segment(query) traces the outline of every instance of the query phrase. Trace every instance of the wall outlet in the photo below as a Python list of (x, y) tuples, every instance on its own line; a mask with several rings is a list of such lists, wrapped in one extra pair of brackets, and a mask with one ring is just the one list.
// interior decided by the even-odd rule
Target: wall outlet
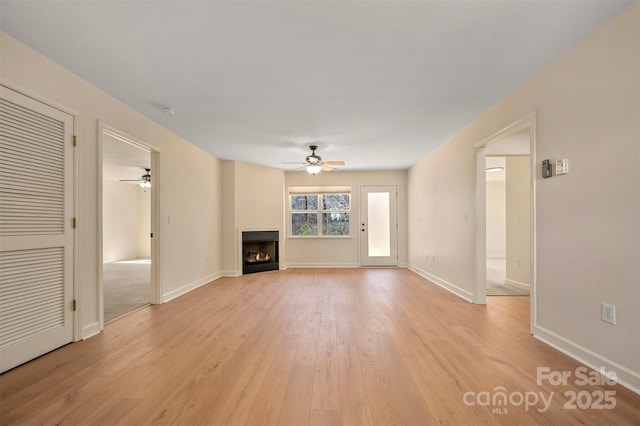
[(521, 259), (517, 258), (515, 260), (515, 266), (518, 267), (520, 266), (520, 260)]
[(616, 324), (616, 318), (615, 305), (605, 304), (607, 303), (602, 303), (602, 310), (601, 317), (603, 321), (614, 325)]

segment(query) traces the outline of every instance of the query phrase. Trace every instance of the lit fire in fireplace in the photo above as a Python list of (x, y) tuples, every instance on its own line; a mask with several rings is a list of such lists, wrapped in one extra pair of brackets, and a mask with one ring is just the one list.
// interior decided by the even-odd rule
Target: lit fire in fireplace
[(256, 256), (256, 261), (268, 261), (270, 260), (270, 256), (267, 254), (262, 253), (258, 253)]
[(259, 263), (269, 262), (271, 258), (272, 257), (268, 254), (260, 252), (256, 253), (257, 252), (251, 252), (245, 257), (245, 261), (248, 263), (254, 263), (261, 262)]

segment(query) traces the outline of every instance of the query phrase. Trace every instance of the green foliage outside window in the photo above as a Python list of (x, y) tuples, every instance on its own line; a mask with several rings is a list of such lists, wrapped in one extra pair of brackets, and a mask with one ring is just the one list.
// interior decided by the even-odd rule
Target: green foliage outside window
[(350, 235), (350, 194), (296, 194), (290, 196), (291, 224), (291, 232), (292, 236), (346, 236)]

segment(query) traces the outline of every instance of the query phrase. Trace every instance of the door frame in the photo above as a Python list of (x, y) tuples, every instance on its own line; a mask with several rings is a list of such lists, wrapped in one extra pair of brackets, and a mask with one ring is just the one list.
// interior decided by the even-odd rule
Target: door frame
[(530, 165), (530, 260), (530, 333), (535, 334), (537, 296), (536, 287), (537, 270), (536, 259), (536, 135), (536, 115), (534, 110), (474, 145), (475, 167), (475, 231), (474, 235), (475, 257), (475, 282), (473, 294), (473, 302), (477, 304), (486, 304), (486, 171), (486, 148), (493, 143), (505, 137), (529, 127), (530, 131), (530, 143), (529, 147)]
[(160, 224), (160, 190), (161, 186), (160, 177), (160, 149), (146, 142), (99, 121), (98, 122), (97, 188), (96, 193), (98, 198), (97, 255), (98, 298), (99, 326), (100, 331), (104, 329), (104, 294), (103, 271), (103, 137), (106, 135), (150, 152), (151, 158), (151, 168), (153, 172), (153, 186), (151, 192), (151, 204), (150, 208), (151, 218), (151, 231), (154, 235), (151, 239), (151, 295), (150, 300), (151, 304), (163, 304), (162, 294), (162, 275), (159, 262), (161, 258), (161, 232), (159, 232)]
[[(359, 231), (359, 251), (360, 267), (397, 267), (399, 264), (399, 249), (398, 245), (399, 239), (399, 224), (398, 220), (399, 208), (398, 202), (399, 194), (397, 184), (375, 184), (371, 185), (360, 185), (358, 194), (359, 198), (359, 214), (358, 223), (363, 223), (365, 212), (363, 207), (365, 201), (363, 195), (363, 190), (366, 188), (395, 188), (395, 230), (395, 248), (396, 254), (395, 264), (391, 265), (387, 265), (383, 264), (379, 265), (364, 265), (363, 262), (364, 258), (363, 254), (364, 248), (364, 238), (361, 231)], [(361, 226), (359, 224), (357, 230), (361, 230)]]

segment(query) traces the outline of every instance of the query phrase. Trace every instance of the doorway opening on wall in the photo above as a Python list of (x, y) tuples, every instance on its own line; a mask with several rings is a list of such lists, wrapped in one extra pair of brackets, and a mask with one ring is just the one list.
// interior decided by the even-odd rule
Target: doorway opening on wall
[[(499, 141), (487, 148), (486, 166), (486, 296), (521, 296), (530, 294), (530, 201), (529, 144), (529, 127), (520, 132)], [(509, 150), (506, 144), (517, 144)], [(513, 152), (507, 155), (499, 153)]]
[(99, 251), (102, 255), (100, 264), (101, 326), (107, 322), (157, 301), (157, 269), (154, 228), (157, 184), (156, 153), (150, 147), (115, 130), (103, 126), (100, 139), (102, 161), (101, 198), (101, 235)]
[(532, 113), (475, 145), (476, 152), (476, 283), (473, 302), (484, 304), (487, 296), (530, 296), (530, 312), (532, 328), (534, 323), (535, 307), (535, 178), (535, 117)]

